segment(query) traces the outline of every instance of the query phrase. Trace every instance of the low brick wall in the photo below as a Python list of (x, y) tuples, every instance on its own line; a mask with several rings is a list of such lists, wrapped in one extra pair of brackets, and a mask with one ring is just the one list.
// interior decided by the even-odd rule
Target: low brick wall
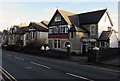
[(66, 52), (58, 51), (53, 50), (55, 51), (51, 50), (49, 50), (45, 51), (33, 49), (26, 48), (25, 47), (24, 52), (32, 55), (43, 56), (51, 57), (60, 58), (67, 58), (68, 56)]
[(120, 54), (120, 48), (108, 48), (104, 49), (100, 49), (99, 52), (99, 56), (100, 58), (104, 58), (114, 56), (118, 55), (116, 56), (119, 56)]
[(60, 51), (56, 50), (52, 51), (54, 50), (43, 51), (39, 49), (31, 48), (24, 47), (20, 46), (12, 45), (10, 45), (4, 48), (4, 49), (12, 51), (15, 51), (24, 53), (32, 55), (41, 56), (53, 57), (58, 58), (62, 58), (63, 59), (68, 58), (68, 56), (67, 52)]
[(90, 62), (94, 62), (101, 61), (110, 57), (119, 57), (120, 55), (120, 48), (107, 48), (103, 49), (98, 50), (100, 51), (94, 50), (89, 50), (88, 55), (88, 61)]

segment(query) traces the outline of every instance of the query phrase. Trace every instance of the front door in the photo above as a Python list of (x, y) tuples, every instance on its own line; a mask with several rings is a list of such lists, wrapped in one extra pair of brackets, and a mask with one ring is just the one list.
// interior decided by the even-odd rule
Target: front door
[(83, 42), (82, 47), (82, 54), (85, 55), (87, 54), (88, 48), (88, 43), (87, 42)]

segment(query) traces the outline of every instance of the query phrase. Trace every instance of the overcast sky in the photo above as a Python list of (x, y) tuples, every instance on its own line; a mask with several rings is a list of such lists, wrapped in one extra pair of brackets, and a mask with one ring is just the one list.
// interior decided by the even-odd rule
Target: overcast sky
[(5, 29), (9, 28), (13, 25), (24, 23), (28, 24), (32, 21), (37, 22), (39, 22), (43, 20), (47, 20), (49, 21), (52, 17), (57, 7), (60, 9), (75, 13), (80, 13), (92, 11), (101, 9), (105, 9), (107, 8), (114, 25), (114, 29), (117, 30), (118, 30), (118, 2), (109, 2), (111, 1), (107, 2), (108, 1), (104, 2), (75, 2), (71, 1), (73, 2), (9, 2), (5, 1), (7, 2), (1, 2), (0, 5), (0, 31), (4, 30)]

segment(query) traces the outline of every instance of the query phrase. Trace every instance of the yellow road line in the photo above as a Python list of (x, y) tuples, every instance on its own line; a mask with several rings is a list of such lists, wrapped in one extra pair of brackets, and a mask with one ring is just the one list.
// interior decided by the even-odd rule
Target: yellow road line
[[(3, 73), (6, 72), (13, 79), (14, 79), (14, 81), (18, 81), (10, 74), (6, 70), (1, 67), (0, 66), (1, 70), (4, 70), (2, 71)], [(3, 71), (4, 71), (4, 72)]]
[(1, 70), (0, 69), (0, 73), (1, 71), (5, 76), (6, 77), (11, 81), (12, 81), (10, 77), (7, 75)]

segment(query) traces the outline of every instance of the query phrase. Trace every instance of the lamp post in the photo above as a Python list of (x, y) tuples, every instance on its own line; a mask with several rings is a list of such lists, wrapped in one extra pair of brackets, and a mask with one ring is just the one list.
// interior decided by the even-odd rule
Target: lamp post
[(67, 51), (68, 57), (70, 60), (70, 58), (71, 46), (69, 43), (67, 46)]

